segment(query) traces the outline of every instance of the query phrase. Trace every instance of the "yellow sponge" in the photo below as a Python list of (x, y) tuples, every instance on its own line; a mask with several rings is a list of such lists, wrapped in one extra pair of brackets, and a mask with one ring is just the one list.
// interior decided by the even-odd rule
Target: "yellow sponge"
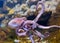
[(12, 9), (11, 9), (8, 14), (13, 14), (15, 11)]

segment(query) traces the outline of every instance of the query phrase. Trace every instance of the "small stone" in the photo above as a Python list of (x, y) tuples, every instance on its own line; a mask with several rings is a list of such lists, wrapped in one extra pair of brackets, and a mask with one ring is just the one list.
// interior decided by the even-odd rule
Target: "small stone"
[(14, 42), (18, 42), (17, 43), (21, 41), (16, 39), (15, 38)]

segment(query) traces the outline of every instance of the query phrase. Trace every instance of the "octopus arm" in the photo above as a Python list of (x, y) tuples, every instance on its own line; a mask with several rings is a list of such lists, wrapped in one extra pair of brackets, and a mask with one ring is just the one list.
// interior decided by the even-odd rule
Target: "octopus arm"
[(32, 43), (35, 43), (32, 35), (28, 37), (30, 38), (30, 39)]
[(43, 13), (45, 9), (45, 7), (43, 3), (39, 1), (37, 5), (37, 9), (40, 3), (42, 5), (42, 9), (40, 10), (38, 15), (37, 16), (34, 20), (36, 22), (37, 22), (39, 18), (40, 18)]
[(60, 26), (54, 25), (50, 26), (46, 26), (38, 25), (39, 28), (45, 29), (49, 29), (55, 27), (60, 28)]
[(33, 31), (34, 34), (38, 36), (38, 37), (42, 39), (46, 37), (40, 32), (36, 30), (35, 31), (34, 33)]
[(18, 29), (16, 29), (16, 34), (19, 36), (26, 36), (26, 33), (28, 32), (24, 32), (20, 33), (18, 31), (20, 30)]

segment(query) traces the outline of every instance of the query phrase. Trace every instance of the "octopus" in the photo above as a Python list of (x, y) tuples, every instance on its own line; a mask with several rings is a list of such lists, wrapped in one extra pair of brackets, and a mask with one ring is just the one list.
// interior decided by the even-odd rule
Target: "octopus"
[(26, 36), (27, 35), (31, 41), (32, 43), (36, 43), (35, 42), (33, 38), (34, 34), (35, 35), (42, 39), (46, 38), (46, 36), (45, 36), (40, 32), (37, 30), (34, 29), (38, 27), (39, 28), (45, 29), (49, 29), (53, 27), (55, 27), (60, 28), (60, 26), (55, 25), (49, 26), (43, 26), (38, 24), (37, 22), (38, 20), (44, 12), (45, 10), (44, 11), (45, 7), (43, 3), (44, 2), (39, 1), (37, 4), (36, 9), (38, 9), (38, 6), (41, 5), (42, 7), (37, 16), (34, 20), (27, 20), (27, 18), (26, 17), (16, 18), (12, 19), (8, 24), (8, 26), (15, 30), (17, 35), (20, 36)]

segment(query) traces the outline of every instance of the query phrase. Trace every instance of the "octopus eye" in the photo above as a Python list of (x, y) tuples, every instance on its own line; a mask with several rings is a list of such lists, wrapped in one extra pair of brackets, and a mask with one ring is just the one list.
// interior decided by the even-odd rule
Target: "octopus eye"
[(19, 29), (18, 32), (21, 33), (25, 31), (23, 29)]

